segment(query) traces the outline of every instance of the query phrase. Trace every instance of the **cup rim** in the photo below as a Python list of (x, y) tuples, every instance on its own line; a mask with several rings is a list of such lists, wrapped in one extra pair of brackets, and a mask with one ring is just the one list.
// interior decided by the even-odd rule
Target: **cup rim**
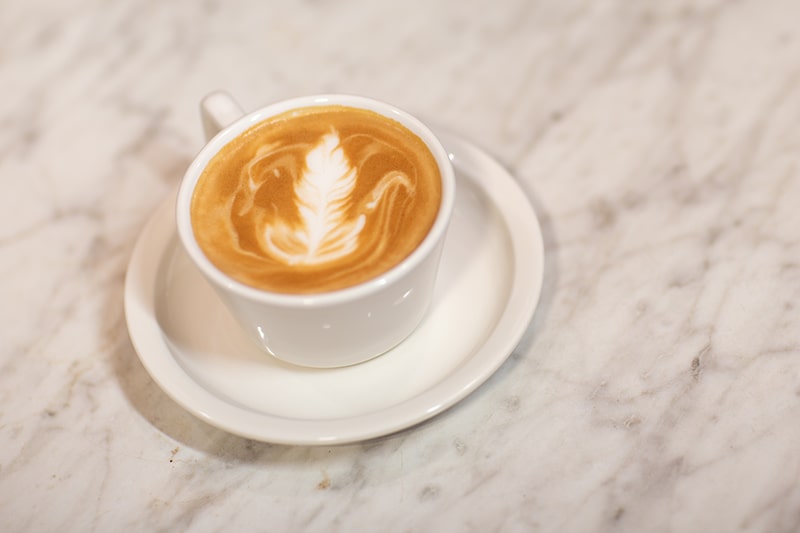
[[(184, 249), (208, 280), (226, 290), (251, 301), (291, 308), (318, 307), (345, 303), (363, 298), (391, 285), (412, 271), (430, 255), (444, 237), (455, 204), (455, 175), (449, 154), (433, 131), (421, 121), (412, 115), (387, 102), (367, 97), (349, 94), (326, 93), (291, 98), (273, 103), (246, 114), (223, 129), (204, 145), (187, 168), (179, 186), (175, 209), (175, 215), (178, 234)], [(371, 110), (398, 121), (421, 138), (430, 150), (436, 160), (440, 171), (442, 190), (439, 210), (432, 226), (420, 244), (403, 260), (382, 274), (352, 286), (330, 291), (306, 294), (288, 294), (264, 290), (243, 283), (226, 274), (209, 260), (196, 241), (191, 223), (190, 208), (194, 188), (204, 168), (221, 149), (248, 128), (266, 119), (294, 108), (315, 106), (319, 105), (341, 105)]]

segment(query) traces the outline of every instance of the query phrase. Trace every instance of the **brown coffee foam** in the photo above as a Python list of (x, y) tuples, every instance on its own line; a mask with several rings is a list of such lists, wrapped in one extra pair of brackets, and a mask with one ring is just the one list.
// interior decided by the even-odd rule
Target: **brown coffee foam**
[[(297, 110), (268, 119), (248, 129), (223, 148), (209, 163), (199, 179), (192, 199), (191, 216), (195, 237), (204, 253), (217, 268), (242, 283), (274, 292), (304, 294), (324, 292), (345, 288), (379, 276), (406, 258), (425, 237), (433, 224), (441, 199), (441, 178), (436, 160), (420, 138), (396, 121), (370, 111), (340, 106), (319, 106)], [(356, 173), (354, 181), (338, 180), (327, 197), (335, 197), (335, 202), (316, 202), (314, 194), (302, 196), (315, 207), (331, 205), (337, 209), (306, 209), (306, 213), (333, 213), (328, 217), (310, 217), (341, 222), (340, 228), (354, 228), (357, 217), (364, 215), (364, 227), (354, 251), (337, 260), (310, 264), (301, 261), (290, 264), (277, 255), (304, 250), (303, 238), (308, 235), (301, 210), (297, 203), (298, 191), (317, 191), (316, 185), (309, 188), (307, 156), (332, 131), (339, 136), (338, 149)], [(326, 238), (321, 241), (318, 257), (339, 253), (343, 240), (323, 232)], [(290, 233), (279, 239), (281, 246), (264, 238), (267, 226), (276, 229), (291, 227), (300, 237)], [(380, 189), (385, 193), (371, 210), (368, 206)], [(335, 160), (329, 150), (320, 150), (324, 161)]]

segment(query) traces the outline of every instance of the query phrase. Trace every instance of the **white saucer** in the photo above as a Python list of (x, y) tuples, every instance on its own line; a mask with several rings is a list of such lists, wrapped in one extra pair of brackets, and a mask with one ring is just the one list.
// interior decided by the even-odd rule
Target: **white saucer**
[(422, 325), (400, 346), (369, 362), (345, 368), (318, 370), (290, 366), (261, 353), (244, 335), (180, 247), (174, 228), (174, 197), (165, 201), (146, 225), (135, 246), (125, 280), (125, 311), (130, 338), (143, 364), (158, 385), (181, 406), (212, 425), (247, 438), (276, 443), (314, 445), (342, 444), (385, 435), (411, 426), (436, 415), (463, 399), (493, 374), (515, 348), (529, 323), (539, 298), (543, 275), (543, 244), (539, 224), (529, 202), (513, 178), (489, 155), (452, 134), (438, 133), (456, 168), (458, 187), (455, 209), (444, 250), (434, 303)]

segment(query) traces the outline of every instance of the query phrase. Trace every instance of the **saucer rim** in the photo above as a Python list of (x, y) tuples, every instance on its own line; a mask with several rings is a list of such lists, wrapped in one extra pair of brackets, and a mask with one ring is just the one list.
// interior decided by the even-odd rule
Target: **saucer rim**
[[(153, 213), (139, 235), (128, 265), (124, 291), (125, 316), (130, 338), (138, 357), (150, 376), (168, 396), (186, 410), (213, 426), (234, 434), (264, 442), (295, 445), (329, 445), (353, 443), (391, 434), (412, 427), (445, 411), (465, 398), (491, 377), (513, 352), (530, 324), (538, 303), (544, 278), (544, 248), (540, 224), (532, 205), (514, 177), (486, 152), (457, 135), (438, 129), (434, 131), (445, 147), (459, 178), (459, 166), (469, 179), (490, 200), (500, 215), (511, 244), (512, 255), (508, 260), (513, 268), (511, 290), (489, 333), (473, 346), (473, 354), (442, 380), (426, 390), (391, 406), (355, 416), (326, 419), (291, 418), (257, 411), (224, 400), (205, 388), (188, 374), (176, 359), (166, 340), (156, 317), (156, 296), (154, 288), (159, 264), (171, 246), (179, 245), (175, 228), (171, 231), (162, 229), (170, 216), (174, 227), (174, 195), (165, 200)], [(475, 179), (475, 166), (483, 171), (477, 174), (491, 176), (491, 187), (483, 180)]]

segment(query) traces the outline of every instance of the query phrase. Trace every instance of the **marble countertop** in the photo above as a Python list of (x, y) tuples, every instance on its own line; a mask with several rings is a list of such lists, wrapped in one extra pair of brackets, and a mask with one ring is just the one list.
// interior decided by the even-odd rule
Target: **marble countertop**
[[(39, 1), (11, 0), (3, 4), (0, 33), (0, 529), (4, 531), (720, 531), (797, 531), (800, 527), (800, 18), (800, 4), (789, 0), (606, 1), (278, 2)], [(175, 404), (147, 374), (130, 342), (123, 310), (123, 282), (135, 240), (153, 211), (170, 194), (203, 141), (196, 106), (205, 93), (225, 88), (249, 109), (289, 96), (322, 92), (357, 92), (391, 102), (459, 134), (494, 155), (520, 181), (542, 223), (546, 251), (543, 296), (522, 342), (492, 378), (455, 407), (417, 427), (367, 442), (333, 447), (284, 446), (247, 440), (214, 428)]]

